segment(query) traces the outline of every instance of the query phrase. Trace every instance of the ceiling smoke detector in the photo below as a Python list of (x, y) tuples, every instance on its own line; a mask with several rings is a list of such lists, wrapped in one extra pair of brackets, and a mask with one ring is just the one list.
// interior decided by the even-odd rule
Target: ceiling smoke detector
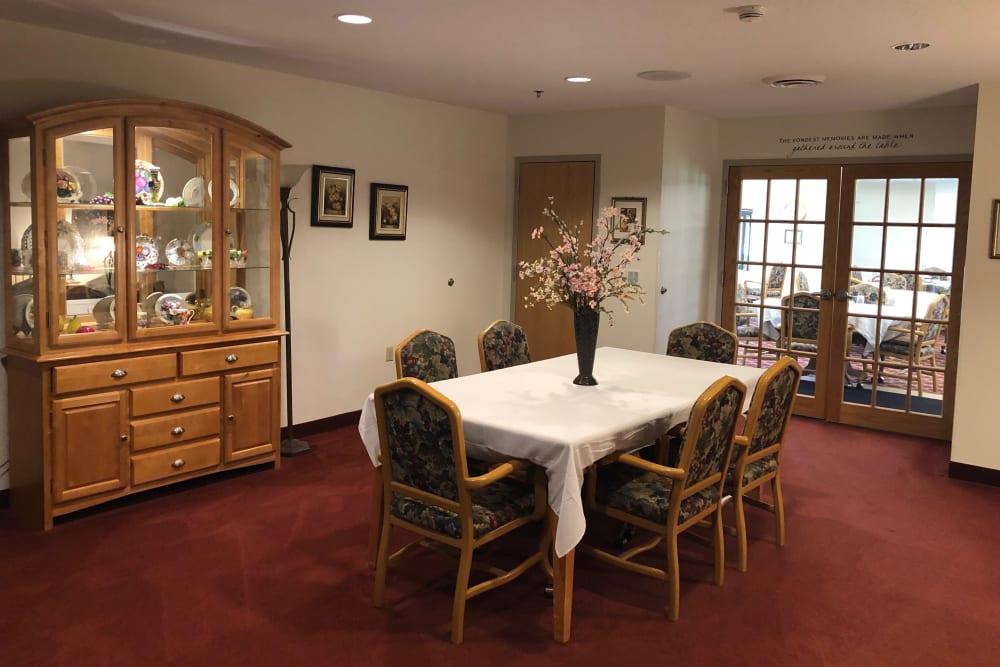
[(797, 75), (793, 76), (783, 75), (778, 76), (773, 76), (762, 79), (762, 82), (773, 87), (780, 88), (790, 88), (816, 86), (824, 82), (826, 77), (822, 75)]
[(746, 5), (737, 7), (734, 10), (741, 22), (753, 23), (761, 20), (768, 9), (762, 5)]

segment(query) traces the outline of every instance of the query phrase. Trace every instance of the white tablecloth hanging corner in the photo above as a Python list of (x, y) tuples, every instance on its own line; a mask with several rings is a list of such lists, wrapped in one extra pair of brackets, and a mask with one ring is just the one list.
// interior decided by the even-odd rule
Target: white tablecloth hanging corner
[[(594, 373), (599, 383), (596, 387), (582, 387), (571, 384), (577, 372), (575, 354), (486, 373), (481, 373), (433, 383), (435, 388), (456, 403), (461, 413), (468, 455), (489, 460), (523, 458), (543, 467), (547, 473), (549, 505), (559, 518), (554, 547), (560, 558), (573, 549), (582, 538), (586, 527), (581, 490), (586, 468), (613, 451), (628, 451), (650, 444), (673, 425), (686, 420), (697, 397), (717, 379), (729, 374), (741, 380), (748, 388), (745, 410), (763, 369), (698, 361), (623, 349), (602, 347), (597, 350)], [(373, 395), (369, 396), (363, 407), (358, 429), (373, 465), (378, 465), (379, 442)]]

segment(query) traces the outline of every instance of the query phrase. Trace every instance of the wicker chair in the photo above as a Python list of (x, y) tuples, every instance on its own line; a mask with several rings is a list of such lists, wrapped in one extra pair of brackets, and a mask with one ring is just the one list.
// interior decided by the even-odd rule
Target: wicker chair
[[(537, 522), (542, 527), (547, 505), (543, 477), (535, 474), (533, 483), (524, 483), (509, 477), (521, 467), (518, 461), (501, 463), (483, 475), (471, 476), (467, 466), (461, 415), (454, 403), (425, 383), (413, 378), (404, 378), (378, 387), (375, 392), (375, 404), (383, 462), (391, 462), (381, 466), (384, 495), (375, 579), (374, 603), (377, 608), (383, 606), (388, 565), (418, 546), (432, 546), (427, 540), (458, 549), (460, 553), (452, 614), (451, 641), (462, 643), (466, 600), (509, 582), (542, 561), (547, 549), (549, 531), (542, 529), (538, 548), (507, 570), (491, 567), (484, 568), (494, 576), (470, 587), (469, 580), (475, 550), (526, 524)], [(419, 537), (390, 555), (389, 544), (392, 527), (400, 527)]]

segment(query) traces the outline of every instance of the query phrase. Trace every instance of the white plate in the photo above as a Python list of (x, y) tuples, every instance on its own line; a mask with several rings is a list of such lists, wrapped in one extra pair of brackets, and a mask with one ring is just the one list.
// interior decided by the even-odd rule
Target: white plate
[(191, 246), (195, 253), (212, 250), (212, 228), (211, 223), (206, 221), (197, 225), (192, 232), (191, 237)]
[(115, 300), (115, 296), (106, 296), (98, 301), (95, 305), (92, 312), (96, 323), (100, 325), (107, 325), (115, 322), (115, 315), (114, 310)]
[(136, 235), (136, 248), (135, 252), (137, 270), (144, 270), (147, 265), (158, 263), (159, 258), (158, 253), (154, 239), (147, 235)]
[(185, 184), (182, 190), (182, 198), (186, 207), (203, 207), (205, 203), (206, 190), (205, 179), (201, 177), (195, 177), (188, 180)]
[(166, 324), (185, 324), (187, 321), (183, 314), (190, 312), (186, 305), (184, 297), (181, 294), (170, 293), (161, 295), (154, 304), (154, 312), (159, 319)]
[[(238, 186), (234, 179), (230, 179), (229, 183), (230, 193), (229, 206), (235, 206), (239, 198), (239, 191)], [(209, 180), (208, 187), (208, 196), (211, 197), (213, 192), (213, 182)]]
[(230, 309), (242, 308), (252, 306), (251, 296), (247, 290), (238, 286), (234, 286), (229, 289)]
[(191, 244), (185, 240), (176, 238), (167, 243), (165, 250), (166, 258), (171, 265), (178, 266), (185, 266), (190, 265), (195, 262), (196, 256)]

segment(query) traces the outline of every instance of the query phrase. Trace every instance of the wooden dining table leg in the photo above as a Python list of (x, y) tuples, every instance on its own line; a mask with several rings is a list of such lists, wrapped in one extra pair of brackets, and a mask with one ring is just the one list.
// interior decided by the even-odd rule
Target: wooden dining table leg
[(570, 637), (572, 618), (573, 588), (575, 557), (575, 550), (570, 550), (564, 557), (557, 557), (554, 552), (555, 537), (558, 520), (557, 515), (549, 508), (549, 522), (552, 533), (553, 557), (553, 618), (554, 622), (553, 637), (557, 642), (564, 643), (568, 642)]
[(373, 488), (371, 521), (369, 533), (368, 565), (370, 569), (375, 569), (378, 554), (378, 550), (381, 534), (383, 495), (382, 472), (380, 467), (374, 468), (375, 476), (373, 483)]

